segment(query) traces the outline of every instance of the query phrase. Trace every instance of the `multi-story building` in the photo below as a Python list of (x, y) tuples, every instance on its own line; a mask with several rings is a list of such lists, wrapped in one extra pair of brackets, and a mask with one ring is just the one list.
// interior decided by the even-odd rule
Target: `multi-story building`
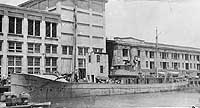
[[(38, 68), (40, 67), (40, 73), (50, 73), (54, 71), (58, 71), (60, 73), (70, 73), (73, 71), (78, 70), (78, 74), (79, 78), (86, 78), (87, 74), (86, 72), (91, 68), (96, 68), (94, 67), (88, 67), (83, 64), (87, 64), (87, 53), (91, 54), (100, 55), (106, 52), (105, 22), (105, 17), (104, 13), (106, 0), (39, 0), (30, 0), (26, 2), (21, 4), (17, 7), (2, 5), (0, 9), (3, 15), (2, 20), (3, 30), (2, 34), (5, 35), (2, 44), (2, 48), (10, 48), (11, 50), (1, 50), (6, 54), (12, 50), (12, 48), (15, 53), (10, 54), (14, 56), (18, 53), (23, 56), (22, 58), (14, 57), (7, 59), (8, 56), (3, 54), (3, 62), (8, 63), (6, 62), (12, 61), (17, 63), (12, 65), (16, 66), (14, 70), (18, 69), (17, 61), (22, 62), (22, 67), (24, 72), (37, 73)], [(16, 35), (11, 38), (14, 42), (7, 41), (9, 33), (9, 30), (13, 34), (22, 34), (23, 36)], [(10, 18), (9, 15), (5, 15), (10, 12), (11, 12), (14, 18)], [(104, 72), (107, 71), (106, 67), (107, 63), (103, 65)], [(16, 41), (15, 38), (19, 38), (22, 40), (20, 42)], [(2, 70), (6, 73), (11, 68)], [(14, 26), (8, 29), (7, 25), (8, 26), (14, 24)], [(103, 56), (102, 56), (101, 60), (108, 58)], [(40, 59), (40, 66), (37, 64)], [(17, 51), (21, 48), (21, 52)], [(100, 68), (98, 72), (102, 71)], [(8, 42), (5, 45), (4, 42)], [(29, 66), (30, 64), (30, 68), (26, 68)], [(18, 30), (21, 29), (22, 31)], [(39, 49), (40, 46), (40, 52)]]
[(117, 71), (112, 71), (115, 70), (127, 70), (126, 73), (122, 73), (125, 75), (129, 75), (131, 76), (143, 74), (141, 75), (153, 75), (155, 76), (161, 74), (166, 74), (166, 73), (175, 75), (175, 76), (179, 75), (184, 76), (195, 76), (199, 75), (200, 71), (200, 49), (198, 48), (187, 47), (181, 46), (172, 45), (157, 43), (158, 47), (156, 47), (156, 43), (146, 42), (143, 40), (136, 39), (131, 37), (119, 38), (121, 37), (115, 37), (114, 40), (108, 40), (107, 42), (107, 46), (109, 57), (109, 68), (111, 71), (110, 76), (117, 76)]
[(12, 73), (22, 73), (24, 72), (33, 74), (55, 71), (57, 70), (60, 71), (59, 59), (61, 59), (61, 53), (59, 49), (61, 48), (60, 42), (61, 26), (61, 20), (59, 14), (51, 13), (43, 11), (37, 11), (32, 9), (28, 9), (0, 4), (0, 39), (1, 41), (0, 45), (1, 65), (1, 75), (9, 76)]

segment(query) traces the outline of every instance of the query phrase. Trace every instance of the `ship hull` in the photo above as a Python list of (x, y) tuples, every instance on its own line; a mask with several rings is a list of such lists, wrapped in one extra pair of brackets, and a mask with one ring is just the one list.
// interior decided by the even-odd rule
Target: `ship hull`
[(126, 85), (122, 84), (107, 84), (87, 83), (72, 83), (60, 81), (58, 81), (37, 76), (26, 74), (15, 74), (11, 75), (11, 92), (13, 92), (17, 94), (22, 93), (22, 92), (29, 93), (31, 97), (31, 101), (36, 102), (41, 102), (48, 101), (54, 99), (62, 99), (78, 97), (92, 96), (113, 95), (129, 94), (138, 93), (146, 93), (155, 92), (170, 91), (182, 89), (187, 86), (188, 82), (171, 83), (153, 84), (130, 84)]

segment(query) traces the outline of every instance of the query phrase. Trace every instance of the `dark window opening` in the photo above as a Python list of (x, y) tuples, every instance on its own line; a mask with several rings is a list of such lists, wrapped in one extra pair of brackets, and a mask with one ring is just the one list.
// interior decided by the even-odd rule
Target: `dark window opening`
[(128, 57), (128, 49), (123, 49), (123, 57)]
[(9, 33), (15, 33), (15, 18), (13, 17), (9, 17)]
[(57, 24), (56, 23), (52, 23), (52, 37), (56, 37), (57, 35)]
[(33, 20), (28, 20), (28, 35), (33, 35)]
[(103, 73), (103, 66), (100, 66), (100, 73)]
[(90, 64), (91, 62), (91, 55), (89, 55), (88, 59), (90, 60), (88, 60)]
[(137, 56), (140, 57), (140, 50), (137, 50)]
[(185, 63), (185, 66), (186, 70), (189, 70), (189, 63)]
[(0, 32), (2, 32), (2, 20), (3, 16), (1, 14), (0, 16)]
[(51, 31), (50, 32), (51, 28), (50, 25), (51, 27), (50, 22), (46, 22), (46, 37), (50, 37)]
[(150, 69), (154, 69), (155, 67), (154, 61), (153, 63), (151, 60), (150, 65)]
[(100, 55), (97, 55), (97, 62), (100, 62)]
[(22, 19), (20, 18), (16, 18), (16, 34), (22, 34)]
[(35, 36), (40, 36), (40, 21), (35, 21)]

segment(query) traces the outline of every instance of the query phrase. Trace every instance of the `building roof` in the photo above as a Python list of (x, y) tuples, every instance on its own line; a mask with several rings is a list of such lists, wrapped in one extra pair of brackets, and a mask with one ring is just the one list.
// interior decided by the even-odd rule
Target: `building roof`
[[(29, 0), (25, 2), (18, 5), (18, 6), (23, 7), (31, 3), (36, 2), (40, 2), (45, 0)], [(107, 3), (109, 1), (107, 0), (103, 0)]]
[[(135, 47), (139, 47), (152, 48), (156, 48), (156, 43), (150, 42), (146, 42), (142, 40), (131, 37), (127, 37), (123, 38), (117, 37), (116, 39), (115, 37), (113, 41), (118, 44), (131, 46)], [(200, 48), (189, 47), (187, 46), (171, 45), (169, 44), (158, 43), (158, 49), (169, 50), (182, 51), (191, 52), (189, 51), (194, 52), (200, 53)], [(131, 40), (133, 41), (130, 41)]]
[(31, 9), (33, 8), (29, 9), (31, 8), (28, 9), (23, 7), (14, 6), (5, 4), (1, 4), (0, 2), (0, 7), (6, 9), (4, 10), (8, 10), (9, 9), (7, 8), (12, 9), (16, 11), (25, 11), (29, 12), (38, 13), (44, 14), (51, 15), (55, 16), (60, 17), (60, 14), (49, 12), (36, 9)]

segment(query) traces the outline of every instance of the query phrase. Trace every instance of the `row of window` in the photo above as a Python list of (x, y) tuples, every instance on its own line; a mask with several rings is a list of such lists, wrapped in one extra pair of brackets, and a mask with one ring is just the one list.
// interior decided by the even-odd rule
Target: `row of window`
[[(89, 47), (78, 47), (78, 55), (86, 56), (86, 55), (88, 52)], [(102, 53), (103, 49), (101, 48), (93, 48), (93, 52), (96, 53)]]
[[(22, 46), (23, 42), (9, 41), (8, 42), (8, 51), (11, 52), (22, 52)], [(40, 51), (41, 43), (28, 43), (28, 53), (40, 53)], [(48, 53), (58, 54), (57, 53), (57, 47), (58, 45), (49, 44), (45, 44), (46, 48), (45, 52)], [(66, 54), (65, 55), (67, 54), (72, 55), (73, 53), (73, 47), (71, 46), (62, 46), (62, 54)]]
[[(182, 68), (187, 69), (185, 70), (194, 69), (200, 70), (200, 64), (190, 63), (182, 63), (182, 64)], [(181, 63), (177, 62), (172, 62), (171, 64), (171, 68), (177, 70), (181, 68), (180, 63), (181, 65)], [(155, 65), (154, 61), (149, 61), (151, 62), (146, 61), (146, 68), (155, 69)], [(169, 62), (160, 62), (160, 68), (165, 69), (169, 69)]]
[[(9, 16), (8, 33), (22, 35), (23, 18), (13, 17)], [(40, 28), (41, 25), (41, 21), (40, 20), (36, 20), (28, 19), (28, 35), (31, 36), (38, 36), (42, 35), (40, 33), (41, 26)], [(50, 22), (46, 21), (45, 23), (46, 31), (45, 30), (46, 34), (46, 37), (51, 38), (56, 38), (57, 36), (57, 23)], [(4, 16), (0, 15), (0, 32), (2, 32), (2, 27), (3, 29), (2, 21), (3, 17)]]
[[(82, 58), (79, 58), (78, 61), (78, 66), (81, 68), (86, 67), (86, 60)], [(96, 62), (100, 62), (101, 58), (100, 55), (96, 55)], [(91, 63), (91, 55), (89, 55), (88, 60), (89, 63)]]
[[(175, 53), (171, 53), (171, 59), (177, 60), (181, 59), (181, 55), (182, 57), (182, 59), (185, 60), (193, 60), (196, 61), (194, 60), (200, 61), (200, 56), (198, 55), (185, 54)], [(156, 53), (154, 52), (156, 51), (145, 51), (146, 58), (155, 58)], [(160, 52), (159, 55), (160, 53), (160, 58), (163, 59), (169, 59), (169, 53), (167, 52)], [(122, 56), (124, 57), (128, 57), (128, 53), (129, 53), (128, 49), (122, 49)], [(137, 50), (137, 56), (140, 57), (140, 50)]]
[[(22, 71), (22, 56), (8, 56), (8, 74), (15, 73), (21, 73)], [(40, 73), (40, 69), (41, 63), (40, 65), (41, 57), (32, 57), (28, 56), (27, 58), (28, 72), (28, 73), (33, 74), (33, 73), (36, 74)], [(45, 72), (49, 73), (53, 72), (57, 70), (57, 58), (55, 57), (46, 57), (45, 60)]]

